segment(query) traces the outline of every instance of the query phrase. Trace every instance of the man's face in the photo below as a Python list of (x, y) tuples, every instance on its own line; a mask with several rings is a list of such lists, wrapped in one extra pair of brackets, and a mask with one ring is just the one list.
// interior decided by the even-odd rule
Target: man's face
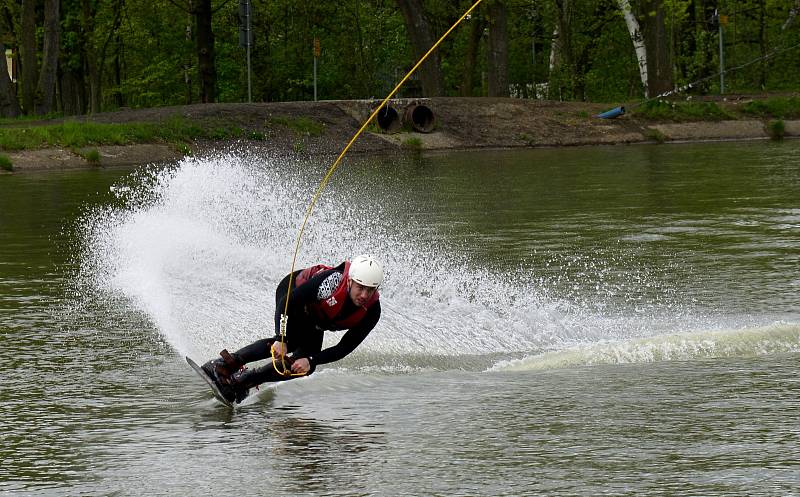
[(354, 304), (358, 306), (365, 306), (376, 290), (376, 288), (362, 285), (350, 279), (350, 284), (349, 295)]

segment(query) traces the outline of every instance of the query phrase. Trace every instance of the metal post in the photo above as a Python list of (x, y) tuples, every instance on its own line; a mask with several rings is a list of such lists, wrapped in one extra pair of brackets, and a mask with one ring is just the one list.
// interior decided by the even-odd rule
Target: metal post
[(252, 103), (251, 63), (251, 46), (252, 42), (251, 25), (251, 4), (250, 0), (239, 0), (239, 46), (247, 49), (246, 50), (247, 73), (248, 103)]
[(722, 15), (721, 17), (716, 9), (714, 16), (717, 22), (718, 26), (719, 48), (720, 79), (720, 94), (725, 94), (724, 74), (725, 73), (724, 54), (723, 23)]
[[(533, 98), (537, 98), (536, 91), (536, 45), (535, 30), (533, 30), (531, 38), (531, 52), (532, 74), (531, 81), (533, 96)], [(527, 93), (527, 98), (531, 98), (531, 94)]]
[(251, 72), (251, 9), (251, 5), (249, 0), (246, 0), (246, 10), (247, 24), (246, 28), (247, 36), (247, 63), (248, 85), (248, 103), (252, 103), (252, 95)]
[(537, 32), (536, 24), (538, 20), (538, 12), (534, 4), (531, 8), (530, 14), (530, 18), (532, 22), (531, 39), (531, 64), (532, 68), (531, 75), (531, 92), (527, 92), (526, 98), (538, 98), (536, 86), (537, 83), (536, 78), (536, 30)]
[(314, 95), (314, 101), (317, 101), (317, 69), (318, 59), (321, 53), (321, 46), (319, 38), (315, 37), (313, 41), (313, 53), (314, 57), (313, 66), (313, 73)]

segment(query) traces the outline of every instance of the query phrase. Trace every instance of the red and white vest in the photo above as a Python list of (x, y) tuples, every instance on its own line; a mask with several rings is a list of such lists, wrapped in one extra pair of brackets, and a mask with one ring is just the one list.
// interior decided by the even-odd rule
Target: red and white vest
[[(371, 306), (380, 299), (377, 289), (366, 304), (357, 308), (353, 313), (344, 318), (338, 318), (349, 296), (348, 291), (348, 280), (350, 261), (346, 261), (341, 281), (329, 297), (323, 300), (317, 300), (307, 305), (310, 312), (316, 317), (341, 329), (348, 329), (358, 324), (364, 317)], [(335, 268), (320, 264), (301, 270), (296, 279), (296, 286), (300, 286), (312, 278), (316, 273)]]

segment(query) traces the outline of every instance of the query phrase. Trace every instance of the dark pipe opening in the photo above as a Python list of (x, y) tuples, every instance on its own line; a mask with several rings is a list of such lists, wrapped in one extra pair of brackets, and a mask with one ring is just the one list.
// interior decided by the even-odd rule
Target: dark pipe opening
[(405, 116), (405, 121), (416, 131), (422, 133), (430, 133), (435, 128), (435, 117), (433, 111), (427, 106), (419, 104), (412, 104), (406, 109)]
[(394, 133), (400, 130), (402, 123), (398, 112), (392, 107), (387, 105), (379, 111), (376, 117), (379, 128), (383, 131), (389, 133)]

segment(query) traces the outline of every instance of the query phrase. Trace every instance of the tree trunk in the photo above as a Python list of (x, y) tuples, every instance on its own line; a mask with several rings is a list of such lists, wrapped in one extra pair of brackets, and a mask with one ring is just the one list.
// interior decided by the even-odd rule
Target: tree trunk
[(85, 93), (85, 85), (80, 75), (68, 70), (61, 73), (60, 84), (60, 90), (61, 107), (65, 116), (84, 114)]
[[(185, 104), (192, 104), (194, 99), (192, 75), (192, 61), (188, 54), (183, 66), (184, 72), (185, 96)], [(192, 40), (192, 22), (191, 15), (189, 15), (185, 29), (185, 37), (187, 44), (191, 44)], [(192, 1), (189, 0), (190, 11), (192, 8)]]
[(92, 112), (102, 112), (102, 84), (108, 50), (111, 43), (115, 36), (118, 38), (118, 32), (122, 19), (123, 0), (116, 0), (114, 4), (114, 20), (108, 30), (106, 38), (98, 52), (93, 41), (92, 45), (95, 55), (94, 61), (95, 65), (95, 72), (92, 85), (93, 95)]
[(572, 98), (587, 101), (587, 80), (586, 75), (591, 71), (597, 59), (591, 55), (597, 51), (599, 45), (603, 39), (603, 33), (608, 23), (607, 19), (613, 19), (616, 8), (613, 2), (597, 2), (594, 7), (594, 12), (588, 15), (591, 20), (583, 28), (581, 33), (586, 41), (577, 46), (573, 54), (574, 65), (573, 94)]
[(473, 16), (471, 20), (471, 27), (465, 59), (464, 69), (462, 77), (461, 95), (466, 97), (473, 96), (474, 79), (475, 71), (479, 49), (480, 41), (483, 36), (485, 25), (484, 20), (477, 16)]
[(781, 30), (784, 31), (788, 29), (794, 22), (796, 18), (800, 12), (800, 0), (795, 0), (795, 2), (789, 13), (788, 18), (782, 26)]
[(490, 4), (488, 8), (489, 22), (488, 57), (488, 96), (493, 97), (509, 97), (508, 72), (508, 23), (506, 5), (499, 0)]
[(360, 20), (359, 3), (357, 0), (355, 3), (354, 16), (357, 38), (359, 57), (359, 63), (358, 78), (362, 85), (362, 87), (366, 89), (366, 82), (368, 79), (365, 75), (367, 71), (366, 68), (366, 59), (364, 53), (364, 40), (363, 31)]
[(569, 0), (556, 0), (557, 16), (557, 23), (554, 30), (550, 61), (551, 71), (548, 86), (549, 98), (561, 100), (572, 97), (574, 86), (574, 58), (571, 31), (571, 21), (573, 8)]
[(202, 103), (211, 103), (215, 102), (216, 96), (216, 80), (217, 76), (215, 64), (215, 42), (212, 27), (212, 9), (211, 0), (198, 0), (194, 11), (197, 28), (197, 41), (198, 63), (200, 90), (200, 98)]
[(120, 108), (125, 106), (125, 102), (123, 92), (121, 91), (122, 81), (122, 62), (121, 58), (122, 48), (122, 41), (118, 32), (115, 36), (115, 52), (113, 61), (114, 73), (114, 81), (116, 89), (114, 95), (116, 106)]
[(45, 0), (45, 20), (42, 65), (37, 92), (36, 114), (48, 114), (54, 110), (58, 58), (60, 35), (60, 0)]
[(557, 24), (553, 31), (551, 39), (551, 44), (550, 53), (548, 58), (549, 64), (549, 70), (548, 72), (551, 77), (559, 67), (561, 62), (560, 48), (560, 38), (558, 26)]
[(691, 78), (696, 80), (705, 79), (693, 88), (702, 94), (709, 93), (711, 81), (710, 77), (718, 71), (713, 62), (714, 56), (717, 52), (716, 35), (717, 30), (709, 21), (713, 18), (716, 5), (710, 1), (698, 0), (692, 0), (694, 15), (695, 32), (694, 36), (695, 40), (693, 52), (694, 58), (691, 64)]
[[(430, 26), (424, 12), (421, 0), (397, 0), (398, 6), (402, 12), (416, 59), (419, 60), (431, 47), (435, 43)], [(440, 58), (438, 51), (434, 51), (425, 62), (419, 68), (419, 74), (425, 96), (434, 97), (442, 95), (444, 86)]]
[(22, 0), (21, 12), (22, 11), (20, 42), (20, 82), (22, 97), (22, 108), (26, 114), (32, 114), (34, 111), (34, 102), (36, 91), (38, 72), (36, 38), (36, 25), (35, 0)]
[[(21, 114), (21, 110), (19, 104), (13, 85), (9, 77), (8, 70), (5, 69), (5, 59), (4, 61), (4, 68), (0, 72), (0, 116), (5, 117), (17, 117)], [(0, 54), (5, 55), (5, 45), (3, 41), (2, 23), (0, 23)]]
[(619, 7), (623, 14), (629, 34), (633, 43), (634, 48), (639, 67), (640, 76), (645, 93), (645, 97), (649, 96), (648, 77), (648, 60), (647, 51), (644, 38), (638, 22), (632, 11), (629, 0), (617, 0)]
[(83, 47), (89, 82), (89, 113), (99, 113), (101, 109), (100, 75), (98, 67), (97, 52), (94, 40), (95, 32), (95, 11), (90, 0), (82, 0), (82, 25), (84, 38), (83, 41)]
[(765, 0), (759, 0), (759, 42), (761, 55), (759, 84), (761, 89), (764, 90), (768, 79), (768, 66), (769, 62), (766, 59), (768, 48), (766, 24), (766, 9)]
[(644, 13), (643, 31), (646, 51), (646, 96), (653, 97), (671, 91), (673, 87), (671, 63), (669, 56), (669, 43), (667, 38), (663, 0), (645, 0), (641, 6)]

